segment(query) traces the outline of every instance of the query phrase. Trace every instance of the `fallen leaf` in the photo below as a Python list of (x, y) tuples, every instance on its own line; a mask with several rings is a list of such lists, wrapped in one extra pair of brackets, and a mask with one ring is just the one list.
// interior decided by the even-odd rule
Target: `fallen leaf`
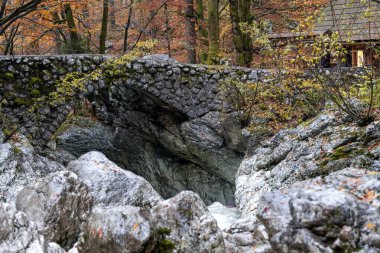
[(366, 192), (362, 198), (361, 199), (365, 201), (369, 202), (373, 200), (377, 197), (377, 194), (373, 191), (366, 191)]
[(138, 229), (140, 225), (137, 223), (135, 223), (132, 228), (132, 230), (134, 230)]
[(102, 238), (103, 236), (103, 232), (102, 228), (99, 228), (98, 232), (99, 238)]
[(373, 230), (376, 228), (376, 225), (372, 223), (367, 223), (366, 226), (368, 229)]

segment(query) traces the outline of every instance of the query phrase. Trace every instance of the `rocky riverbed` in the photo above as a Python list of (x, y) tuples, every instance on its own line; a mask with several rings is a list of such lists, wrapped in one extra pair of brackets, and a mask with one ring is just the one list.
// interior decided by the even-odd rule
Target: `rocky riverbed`
[[(208, 116), (203, 120), (170, 125), (166, 119), (167, 139), (160, 139), (162, 151), (170, 139), (171, 154), (185, 154), (185, 150), (194, 152), (189, 156), (181, 156), (199, 167), (192, 170), (164, 153), (150, 151), (146, 141), (130, 142), (127, 149), (115, 144), (124, 131), (97, 123), (81, 125), (72, 122), (59, 133), (55, 142), (43, 153), (37, 152), (24, 136), (16, 135), (9, 141), (0, 145), (0, 252), (47, 252), (52, 253), (71, 252), (228, 252), (232, 253), (331, 252), (358, 252), (365, 253), (380, 252), (380, 122), (374, 122), (364, 127), (359, 127), (347, 117), (334, 110), (329, 110), (295, 128), (281, 131), (269, 139), (251, 138), (244, 158), (237, 163), (230, 177), (224, 166), (216, 185), (207, 180), (199, 181), (202, 169), (202, 162), (217, 167), (217, 163), (229, 160), (228, 153), (232, 150), (241, 150), (237, 142), (217, 146), (218, 138), (206, 126), (211, 125), (213, 119), (222, 119), (219, 127), (221, 136), (228, 125), (225, 117)], [(154, 153), (154, 163), (132, 168), (139, 162), (123, 162), (143, 151), (147, 158)], [(233, 202), (227, 200), (225, 192), (216, 198), (223, 187), (220, 182), (222, 177), (236, 186)], [(171, 162), (171, 169), (179, 164), (182, 172), (176, 175), (170, 170), (159, 170), (166, 166), (156, 166), (160, 161), (160, 154), (164, 154), (163, 163)], [(172, 136), (185, 136), (188, 140), (175, 140)], [(146, 143), (144, 147), (136, 146), (133, 153), (133, 143), (138, 144)], [(198, 193), (189, 191), (191, 184)], [(161, 173), (169, 173), (159, 181)], [(219, 197), (224, 203), (215, 203)], [(145, 168), (140, 174), (138, 168)], [(0, 141), (5, 137), (0, 133)], [(169, 191), (164, 190), (165, 183)]]

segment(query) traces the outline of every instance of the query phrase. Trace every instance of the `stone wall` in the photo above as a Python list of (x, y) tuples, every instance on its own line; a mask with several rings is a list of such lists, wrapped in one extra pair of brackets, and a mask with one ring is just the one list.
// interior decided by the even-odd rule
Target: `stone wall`
[[(107, 78), (88, 85), (88, 97), (94, 98), (92, 95), (104, 94), (96, 97), (106, 101), (97, 101), (101, 106), (103, 103), (119, 105), (129, 99), (125, 92), (129, 89), (133, 89), (146, 95), (155, 103), (160, 104), (163, 108), (190, 119), (198, 118), (212, 111), (221, 111), (225, 109), (220, 96), (220, 83), (227, 78), (231, 78), (243, 81), (253, 81), (257, 79), (259, 72), (249, 69), (223, 66), (213, 67), (201, 65), (181, 64), (170, 58), (155, 55), (132, 61), (126, 64), (123, 75), (117, 75), (113, 78)], [(0, 96), (3, 101), (3, 113), (13, 116), (16, 124), (24, 121), (18, 116), (32, 104), (35, 98), (53, 91), (57, 82), (70, 72), (90, 72), (99, 66), (110, 57), (95, 55), (70, 55), (66, 56), (32, 56), (0, 57)], [(37, 146), (44, 146), (65, 119), (72, 107), (72, 103), (62, 105), (44, 109), (37, 115), (39, 119), (29, 121), (22, 130), (32, 141)]]
[(66, 118), (72, 106), (70, 103), (54, 107), (45, 108), (34, 118), (30, 120), (22, 118), (22, 113), (29, 108), (36, 98), (49, 93), (55, 89), (57, 82), (69, 73), (74, 72), (89, 72), (95, 69), (101, 63), (105, 61), (108, 57), (95, 55), (67, 55), (63, 56), (30, 56), (0, 57), (0, 101), (2, 101), (2, 108), (3, 118), (6, 115), (11, 118), (14, 124), (26, 124), (21, 130), (25, 134), (31, 139), (33, 144), (37, 146), (44, 146), (49, 141), (53, 134)]

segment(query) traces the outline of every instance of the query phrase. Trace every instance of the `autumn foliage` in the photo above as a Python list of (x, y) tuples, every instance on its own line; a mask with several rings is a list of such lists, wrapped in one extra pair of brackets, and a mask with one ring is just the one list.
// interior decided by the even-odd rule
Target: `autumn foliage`
[[(239, 38), (234, 35), (241, 36), (238, 26), (240, 22), (270, 21), (272, 31), (277, 32), (289, 30), (298, 24), (307, 15), (312, 11), (319, 8), (325, 1), (321, 0), (276, 0), (262, 1), (232, 0), (106, 0), (99, 1), (77, 0), (65, 1), (61, 0), (3, 0), (0, 8), (0, 54), (59, 54), (82, 53), (106, 53), (119, 55), (133, 49), (138, 42), (153, 39), (159, 42), (154, 52), (161, 53), (167, 53), (181, 61), (201, 62), (203, 58), (206, 62), (208, 53), (216, 49), (216, 55), (218, 59), (232, 59), (236, 64), (249, 65), (253, 54), (249, 39), (243, 43), (248, 43), (242, 52), (248, 54), (248, 59), (239, 63), (236, 50), (239, 46)], [(215, 16), (210, 15), (211, 8), (217, 8), (216, 16), (219, 22), (215, 24)], [(215, 40), (219, 47), (215, 49)], [(249, 7), (243, 12), (242, 7)], [(233, 11), (236, 6), (237, 13)]]

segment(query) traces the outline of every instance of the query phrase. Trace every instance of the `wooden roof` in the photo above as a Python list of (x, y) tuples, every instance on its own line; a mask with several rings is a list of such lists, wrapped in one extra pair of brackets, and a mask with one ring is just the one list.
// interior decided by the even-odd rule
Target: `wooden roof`
[(354, 41), (361, 41), (376, 40), (380, 39), (380, 3), (373, 0), (336, 0), (332, 2), (333, 9), (329, 3), (323, 11), (322, 15), (315, 25), (313, 32), (316, 34), (320, 34), (330, 30), (339, 32), (343, 40), (350, 39)]
[[(380, 40), (380, 0), (335, 0), (330, 4), (329, 2), (322, 12), (321, 16), (317, 21), (310, 35), (313, 36), (319, 35), (329, 31), (339, 32), (343, 41), (345, 41), (349, 39), (353, 41), (369, 41)], [(292, 37), (288, 33), (271, 34), (269, 38), (287, 38)], [(293, 37), (299, 36), (295, 33)]]

